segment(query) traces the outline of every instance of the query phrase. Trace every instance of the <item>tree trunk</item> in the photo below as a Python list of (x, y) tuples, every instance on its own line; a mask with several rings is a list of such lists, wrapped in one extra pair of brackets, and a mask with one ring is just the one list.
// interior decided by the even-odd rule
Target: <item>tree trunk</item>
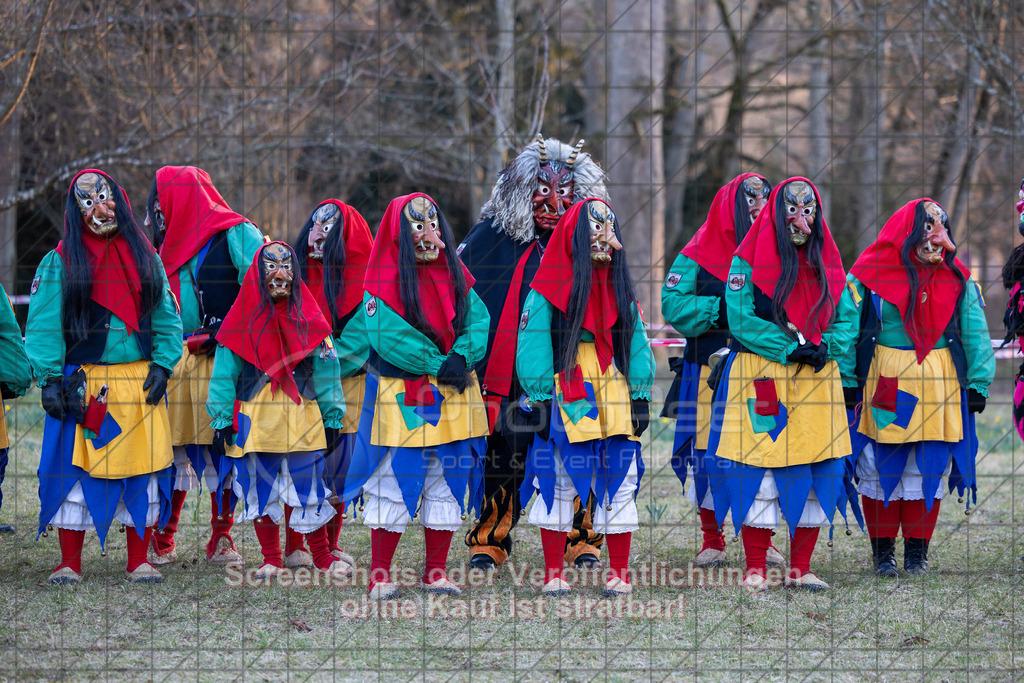
[[(15, 110), (5, 124), (0, 127), (0, 196), (10, 196), (17, 192), (20, 173), (20, 110)], [(9, 295), (13, 295), (16, 278), (17, 254), (16, 241), (18, 205), (16, 204), (4, 210), (0, 210), (0, 282)]]
[(607, 119), (605, 128), (608, 132), (606, 168), (614, 207), (622, 228), (623, 240), (641, 304), (649, 321), (660, 316), (660, 290), (664, 268), (664, 169), (661, 113), (664, 99), (665, 51), (664, 33), (660, 30), (665, 24), (665, 0), (608, 0), (609, 23), (606, 57), (608, 78), (606, 87)]

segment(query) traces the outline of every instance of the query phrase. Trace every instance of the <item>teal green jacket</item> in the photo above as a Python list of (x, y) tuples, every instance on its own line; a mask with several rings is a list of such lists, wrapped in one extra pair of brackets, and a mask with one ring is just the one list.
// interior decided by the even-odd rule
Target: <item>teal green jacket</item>
[[(55, 250), (48, 253), (38, 266), (33, 284), (26, 327), (26, 349), (38, 386), (43, 386), (48, 380), (62, 377), (66, 349), (62, 329), (62, 287), (65, 270), (61, 256)], [(151, 315), (152, 337), (152, 361), (171, 373), (182, 354), (182, 324), (173, 296), (170, 292), (163, 266), (156, 268), (163, 295), (155, 305)], [(105, 348), (100, 361), (109, 364), (123, 364), (145, 359), (136, 337), (116, 315), (111, 313)]]
[[(258, 250), (264, 243), (264, 236), (257, 227), (250, 223), (244, 222), (227, 229), (227, 241), (231, 262), (237, 272), (238, 284), (240, 285)], [(195, 294), (190, 282), (198, 262), (198, 253), (179, 269), (181, 318), (184, 332), (190, 334), (199, 328), (202, 322)]]
[(10, 390), (18, 395), (23, 395), (31, 384), (32, 376), (32, 371), (30, 363), (25, 351), (21, 330), (5, 290), (0, 285), (0, 294), (4, 298), (0, 306), (0, 382), (7, 386)]
[(333, 337), (334, 345), (340, 368), (340, 377), (345, 378), (352, 377), (362, 370), (369, 356), (370, 342), (366, 329), (365, 312), (357, 310), (350, 318), (340, 332)]
[[(751, 278), (752, 268), (745, 260), (734, 255), (730, 271), (730, 282), (739, 276), (743, 277), (743, 284), (737, 291), (727, 284), (725, 297), (731, 334), (748, 349), (764, 358), (787, 365), (787, 356), (800, 345), (773, 321), (758, 317), (755, 313), (755, 286)], [(843, 288), (831, 326), (823, 333), (822, 342), (827, 346), (829, 360), (838, 360), (845, 356), (852, 347), (857, 334), (858, 310), (849, 288)]]
[[(236, 384), (245, 362), (241, 357), (226, 347), (218, 345), (214, 359), (206, 408), (212, 420), (211, 426), (214, 430), (227, 428), (233, 423)], [(317, 402), (325, 427), (341, 429), (346, 407), (341, 383), (337, 358), (324, 357), (322, 343), (307, 357), (312, 363), (312, 382)]]
[[(545, 401), (553, 399), (554, 353), (551, 334), (552, 316), (556, 310), (552, 304), (535, 290), (531, 290), (524, 305), (524, 311), (529, 313), (526, 326), (519, 330), (516, 357), (516, 370), (522, 387), (531, 401)], [(631, 342), (631, 353), (628, 379), (631, 399), (651, 400), (651, 391), (655, 374), (655, 361), (642, 320), (638, 314)], [(589, 342), (595, 341), (593, 334), (584, 329), (580, 341)]]
[(467, 298), (467, 305), (463, 331), (455, 341), (449, 354), (442, 353), (435, 343), (400, 316), (396, 311), (376, 297), (365, 292), (362, 317), (370, 345), (382, 359), (403, 370), (418, 375), (436, 375), (441, 365), (449, 355), (458, 354), (466, 359), (466, 364), (469, 369), (482, 358), (486, 348), (490, 321), (488, 310), (474, 290), (470, 289)]
[[(967, 360), (967, 388), (973, 389), (988, 398), (995, 371), (995, 360), (980, 291), (974, 280), (969, 280), (957, 313), (959, 317), (961, 339)], [(879, 315), (881, 328), (875, 343), (891, 348), (914, 348), (914, 344), (907, 334), (898, 307), (882, 299)], [(840, 362), (844, 386), (857, 387), (855, 349), (851, 349)], [(859, 307), (872, 304), (870, 290), (851, 273), (847, 278), (849, 290), (856, 291)], [(944, 334), (940, 336), (934, 348), (939, 349), (948, 347)], [(859, 310), (855, 320), (859, 332), (860, 317)]]
[[(662, 312), (665, 320), (683, 336), (693, 338), (702, 335), (717, 325), (719, 316), (719, 296), (697, 296), (696, 291), (698, 274), (701, 266), (687, 256), (679, 254), (672, 265), (662, 291)], [(679, 277), (677, 284), (670, 288), (667, 284), (674, 274)]]

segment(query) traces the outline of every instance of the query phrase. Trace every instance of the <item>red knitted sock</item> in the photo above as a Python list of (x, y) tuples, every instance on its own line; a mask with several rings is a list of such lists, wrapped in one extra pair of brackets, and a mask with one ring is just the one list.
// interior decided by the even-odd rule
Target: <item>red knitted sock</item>
[(322, 526), (312, 532), (305, 534), (305, 538), (308, 542), (314, 565), (317, 569), (327, 570), (336, 558), (331, 554), (329, 545), (328, 532), (326, 526)]
[(794, 578), (798, 578), (809, 571), (810, 562), (820, 530), (820, 527), (797, 527), (791, 545), (791, 559), (790, 563), (791, 575), (795, 574)]
[(427, 584), (432, 584), (446, 577), (446, 567), (450, 546), (454, 532), (438, 530), (424, 527), (425, 553), (425, 569), (422, 581)]
[(609, 573), (608, 580), (617, 577), (629, 584), (629, 558), (631, 546), (631, 532), (622, 532), (624, 533), (605, 534), (605, 539), (608, 551)]
[(77, 573), (82, 574), (81, 564), (85, 533), (84, 530), (74, 530), (58, 528), (58, 536), (61, 553), (61, 563), (53, 570), (56, 571), (64, 567), (70, 568)]
[(725, 550), (725, 538), (719, 527), (714, 510), (700, 508), (700, 513), (701, 529), (703, 537), (702, 551), (709, 548), (717, 550)]
[(377, 583), (386, 583), (391, 581), (390, 572), (392, 561), (402, 534), (398, 532), (393, 532), (382, 529), (371, 529), (371, 568), (368, 583), (368, 587), (371, 591)]
[(141, 538), (135, 527), (126, 527), (127, 554), (127, 563), (126, 568), (128, 572), (132, 572), (147, 561), (147, 550), (151, 542), (153, 527), (145, 527)]
[(221, 538), (227, 538), (232, 548), (235, 548), (230, 534), (233, 524), (233, 509), (230, 490), (225, 490), (222, 496), (220, 508), (218, 510), (218, 501), (216, 492), (211, 492), (211, 537), (207, 544), (207, 558), (212, 558), (217, 551), (218, 543)]
[(870, 538), (895, 538), (899, 533), (902, 505), (902, 500), (891, 500), (887, 506), (884, 501), (861, 495), (861, 499), (868, 533)]
[(269, 564), (278, 568), (284, 567), (280, 543), (280, 534), (278, 526), (269, 516), (263, 516), (253, 521), (254, 529), (258, 539), (264, 559), (264, 564)]
[(741, 533), (745, 556), (747, 574), (754, 573), (764, 576), (766, 572), (766, 553), (771, 541), (772, 529), (754, 527), (743, 525), (741, 529)]
[(541, 528), (540, 530), (545, 566), (545, 583), (557, 578), (563, 578), (563, 567), (565, 547), (567, 532), (562, 532)]
[(187, 495), (187, 491), (181, 490), (174, 490), (172, 496), (170, 518), (162, 530), (155, 530), (152, 536), (152, 545), (154, 552), (158, 555), (167, 555), (175, 549), (175, 537), (184, 503)]
[(932, 503), (931, 511), (927, 510), (924, 500), (903, 500), (901, 518), (904, 538), (926, 539), (930, 541), (937, 523), (941, 500), (935, 499)]
[(291, 528), (289, 522), (294, 508), (288, 506), (284, 506), (285, 530), (285, 545), (284, 554), (286, 557), (298, 550), (306, 551), (303, 534)]
[(344, 503), (331, 503), (336, 513), (327, 523), (326, 527), (328, 536), (329, 550), (334, 551), (339, 550), (339, 537), (343, 522), (343, 515), (345, 511), (345, 507)]

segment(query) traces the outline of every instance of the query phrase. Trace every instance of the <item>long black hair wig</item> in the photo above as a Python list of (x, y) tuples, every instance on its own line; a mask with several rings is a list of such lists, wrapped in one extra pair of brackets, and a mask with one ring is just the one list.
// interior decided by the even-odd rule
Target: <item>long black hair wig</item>
[[(569, 371), (575, 367), (578, 348), (582, 334), (584, 317), (591, 290), (593, 265), (591, 258), (591, 230), (588, 217), (589, 206), (580, 209), (572, 239), (573, 281), (565, 315), (567, 326), (563, 341), (563, 348), (559, 350), (562, 370)], [(621, 373), (628, 376), (631, 353), (631, 342), (637, 319), (637, 309), (633, 304), (637, 299), (634, 285), (628, 266), (624, 249), (612, 251), (612, 262), (605, 267), (611, 269), (618, 318), (612, 330), (613, 352), (614, 361)], [(617, 216), (613, 225), (616, 238), (623, 243)]]
[[(734, 221), (736, 239), (736, 243), (740, 244), (748, 233), (753, 222), (750, 215), (750, 207), (747, 201), (747, 196), (744, 186), (745, 180), (739, 184), (738, 190), (735, 194)], [(765, 178), (759, 175), (751, 176), (758, 178), (764, 183), (764, 196), (770, 195), (772, 187)]]
[[(772, 303), (772, 311), (773, 321), (793, 339), (798, 339), (797, 333), (788, 327), (788, 320), (785, 313), (785, 305), (796, 284), (799, 271), (798, 249), (791, 241), (787, 224), (784, 198), (785, 192), (783, 187), (777, 194), (774, 207), (775, 229), (778, 251), (781, 263), (781, 276), (775, 291)], [(820, 201), (815, 190), (815, 198), (818, 202), (812, 227), (812, 232), (804, 246), (807, 262), (811, 266), (815, 280), (819, 286), (821, 294), (809, 312), (808, 319), (815, 320), (831, 299), (829, 286), (822, 258), (824, 242), (824, 225)], [(829, 321), (829, 325), (836, 314), (834, 309)]]
[[(436, 302), (421, 302), (419, 294), (415, 248), (412, 238), (412, 228), (403, 210), (401, 215), (398, 242), (399, 252), (400, 292), (406, 320), (444, 351), (442, 342), (436, 331), (428, 323), (423, 313), (422, 305), (434, 305)], [(453, 294), (455, 314), (452, 324), (456, 338), (463, 332), (467, 301), (467, 289), (461, 260), (456, 252), (454, 235), (451, 227), (439, 207), (437, 216), (440, 229), (440, 240), (446, 245), (443, 250), (446, 260), (450, 279), (454, 290)], [(325, 285), (328, 280), (325, 274)]]
[[(921, 284), (918, 275), (919, 264), (915, 254), (916, 250), (921, 244), (925, 235), (925, 230), (929, 216), (925, 209), (925, 202), (921, 201), (916, 205), (912, 230), (904, 242), (901, 251), (901, 260), (904, 266), (910, 285), (909, 301), (914, 303), (918, 300)], [(955, 253), (948, 251), (944, 255), (943, 260), (960, 282), (960, 288), (957, 298), (957, 304), (954, 310), (958, 309), (965, 293), (966, 278), (960, 269), (954, 265)], [(915, 306), (910, 305), (904, 324), (910, 325), (914, 323)], [(943, 224), (949, 234), (951, 241), (954, 237), (947, 217)], [(952, 320), (957, 321), (959, 316), (954, 315)]]
[[(62, 292), (63, 311), (62, 316), (63, 327), (74, 341), (84, 340), (89, 334), (89, 314), (94, 274), (83, 243), (82, 232), (87, 229), (83, 224), (83, 217), (76, 197), (73, 183), (69, 190), (65, 206), (62, 257), (66, 269)], [(101, 174), (110, 187), (115, 204), (115, 214), (119, 232), (127, 242), (140, 277), (140, 319), (148, 316), (163, 295), (159, 271), (161, 267), (152, 244), (139, 227), (120, 186), (107, 175)]]
[(154, 176), (146, 202), (146, 211), (150, 221), (150, 227), (152, 231), (151, 241), (159, 250), (166, 231), (161, 231), (156, 223), (156, 216), (155, 205), (159, 198), (158, 193), (158, 186), (156, 176)]
[(332, 326), (336, 326), (339, 316), (337, 301), (343, 296), (345, 283), (343, 275), (346, 259), (344, 236), (344, 212), (332, 202), (323, 202), (315, 208), (308, 218), (293, 244), (293, 249), (300, 274), (303, 280), (307, 282), (309, 265), (308, 250), (308, 239), (314, 223), (313, 218), (317, 211), (325, 205), (330, 204), (338, 209), (337, 219), (333, 228), (326, 237), (323, 250), (323, 289), (332, 320)]

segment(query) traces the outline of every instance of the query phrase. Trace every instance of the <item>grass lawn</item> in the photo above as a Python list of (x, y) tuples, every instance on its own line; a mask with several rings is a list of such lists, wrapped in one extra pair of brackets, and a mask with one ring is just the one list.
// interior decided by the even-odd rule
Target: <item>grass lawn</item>
[[(1024, 564), (1017, 559), (1024, 553), (1024, 448), (1011, 427), (1008, 400), (1012, 369), (1001, 364), (992, 402), (980, 419), (979, 500), (968, 517), (954, 495), (945, 500), (930, 554), (931, 571), (926, 577), (879, 581), (870, 574), (870, 542), (858, 528), (848, 537), (837, 523), (833, 548), (823, 531), (811, 567), (833, 587), (820, 595), (778, 589), (754, 596), (735, 586), (675, 587), (670, 579), (680, 580), (700, 544), (698, 521), (668, 464), (672, 429), (656, 418), (645, 455), (649, 467), (638, 499), (642, 528), (634, 537), (632, 561), (636, 586), (631, 607), (601, 598), (597, 575), (579, 577), (573, 597), (559, 600), (540, 599), (529, 570), (542, 567), (539, 533), (524, 522), (517, 531), (512, 564), (489, 579), (476, 574), (461, 598), (432, 599), (411, 587), (381, 615), (365, 602), (365, 586), (233, 587), (224, 571), (205, 564), (203, 547), (208, 534), (209, 496), (190, 494), (177, 540), (181, 562), (165, 569), (163, 585), (131, 586), (124, 577), (125, 542), (115, 523), (104, 558), (95, 535), (87, 535), (82, 585), (57, 589), (44, 583), (60, 556), (55, 533), (35, 541), (38, 506), (36, 474), (42, 415), (37, 392), (17, 402), (8, 414), (13, 443), (0, 520), (17, 525), (17, 533), (0, 537), (0, 678), (101, 678), (166, 679), (182, 675), (206, 679), (517, 678), (593, 679), (740, 678), (1012, 679), (1024, 676)], [(395, 562), (413, 577), (422, 569), (423, 535), (414, 525), (401, 543)], [(369, 533), (354, 522), (342, 530), (342, 545), (363, 568), (369, 565)], [(251, 524), (243, 524), (233, 534), (249, 568), (259, 566), (259, 549)], [(460, 572), (469, 558), (457, 534), (448, 568)], [(731, 566), (743, 567), (740, 543), (728, 544)], [(653, 570), (654, 581), (639, 581), (643, 569)]]

